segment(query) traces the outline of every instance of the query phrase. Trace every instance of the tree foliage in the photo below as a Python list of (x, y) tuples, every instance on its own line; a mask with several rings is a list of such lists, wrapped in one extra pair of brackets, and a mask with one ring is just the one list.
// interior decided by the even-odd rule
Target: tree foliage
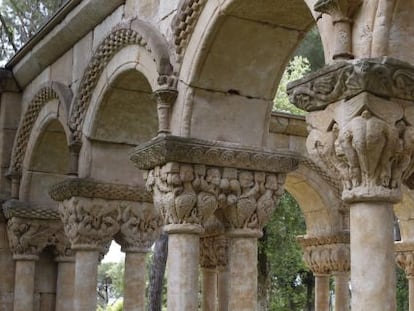
[[(294, 311), (311, 310), (308, 308), (313, 306), (313, 294), (314, 280), (312, 274), (305, 265), (302, 259), (302, 251), (296, 239), (297, 236), (305, 233), (306, 229), (304, 218), (300, 209), (297, 203), (289, 193), (285, 193), (281, 199), (278, 207), (272, 216), (264, 231), (264, 235), (259, 244), (259, 286), (267, 285), (267, 293), (268, 301), (266, 310), (273, 311)], [(265, 265), (267, 267), (266, 272), (267, 281), (263, 275)]]
[(33, 36), (36, 32), (57, 10), (57, 9), (68, 0), (3, 0), (0, 4), (0, 61), (3, 62), (10, 57), (25, 43)]
[(295, 56), (290, 62), (285, 71), (280, 81), (274, 102), (273, 110), (283, 112), (301, 115), (305, 115), (305, 111), (301, 110), (290, 103), (287, 93), (287, 84), (292, 81), (302, 78), (304, 75), (310, 71), (310, 63), (306, 57), (300, 56)]
[(104, 310), (111, 303), (115, 302), (123, 296), (124, 280), (124, 262), (120, 261), (119, 263), (115, 263), (111, 262), (101, 264), (98, 269), (98, 282), (97, 286), (98, 298), (98, 303), (100, 307)]

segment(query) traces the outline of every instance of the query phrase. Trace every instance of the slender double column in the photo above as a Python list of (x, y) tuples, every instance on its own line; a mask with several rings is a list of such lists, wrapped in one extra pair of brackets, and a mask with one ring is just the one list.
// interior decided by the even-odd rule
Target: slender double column
[(56, 296), (56, 311), (69, 311), (73, 310), (73, 304), (75, 285), (75, 256), (74, 255), (70, 256), (58, 256), (55, 260), (58, 265), (57, 279)]

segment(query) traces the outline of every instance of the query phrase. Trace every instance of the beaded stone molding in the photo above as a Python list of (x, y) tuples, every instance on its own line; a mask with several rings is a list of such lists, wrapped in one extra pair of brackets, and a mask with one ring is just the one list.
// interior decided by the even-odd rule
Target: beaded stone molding
[(287, 173), (297, 168), (299, 163), (300, 156), (296, 153), (282, 150), (267, 150), (244, 147), (237, 144), (226, 142), (213, 142), (190, 138), (169, 135), (167, 136), (161, 136), (137, 147), (130, 155), (130, 159), (139, 169), (148, 170), (163, 165), (169, 162), (174, 162), (209, 165), (220, 167), (228, 167), (261, 171), (280, 173)]
[(23, 202), (13, 199), (6, 201), (3, 205), (3, 210), (4, 216), (8, 219), (15, 217), (33, 219), (54, 220), (58, 220), (60, 219), (58, 210), (50, 208), (44, 208), (30, 207), (27, 203)]
[(49, 195), (56, 201), (62, 202), (73, 197), (96, 198), (111, 200), (133, 201), (140, 202), (152, 202), (152, 195), (146, 191), (144, 187), (131, 186), (118, 184), (102, 183), (90, 179), (72, 178), (52, 186), (49, 191)]

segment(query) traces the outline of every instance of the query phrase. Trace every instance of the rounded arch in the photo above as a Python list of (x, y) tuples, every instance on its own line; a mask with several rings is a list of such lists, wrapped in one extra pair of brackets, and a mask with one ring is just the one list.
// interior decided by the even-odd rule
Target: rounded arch
[[(140, 50), (140, 55), (144, 55), (152, 61), (157, 74), (155, 80), (150, 78), (151, 86), (153, 91), (160, 88), (171, 87), (175, 86), (176, 81), (170, 59), (168, 45), (166, 41), (159, 32), (146, 23), (136, 19), (115, 26), (97, 48), (82, 77), (78, 91), (71, 108), (69, 124), (73, 135), (72, 140), (80, 144), (82, 140), (82, 127), (95, 90), (104, 72), (115, 55), (127, 47), (134, 46)], [(129, 63), (130, 59), (125, 61), (119, 60), (121, 65)], [(142, 63), (138, 58), (133, 61), (138, 65)]]
[(137, 45), (130, 45), (122, 49), (111, 59), (103, 70), (92, 93), (88, 109), (85, 113), (82, 129), (82, 147), (79, 157), (79, 166), (78, 173), (79, 177), (91, 178), (105, 182), (138, 185), (143, 183), (140, 174), (136, 174), (136, 169), (129, 159), (128, 155), (132, 148), (139, 144), (147, 141), (157, 135), (158, 126), (157, 105), (152, 94), (156, 86), (158, 75), (156, 67), (151, 55), (145, 52)]
[(401, 202), (395, 205), (394, 206), (394, 211), (396, 218), (397, 216), (401, 237), (402, 242), (408, 242), (413, 240), (414, 234), (414, 191), (405, 186), (402, 186), (403, 193), (403, 197)]
[(22, 176), (19, 191), (19, 199), (34, 207), (49, 208), (57, 208), (57, 203), (51, 200), (48, 194), (48, 190), (50, 186), (66, 178), (69, 168), (70, 162), (69, 141), (70, 133), (68, 125), (68, 110), (66, 106), (61, 105), (59, 101), (55, 99), (46, 103), (40, 111), (30, 134), (22, 164)]
[(343, 211), (343, 205), (341, 200), (339, 191), (325, 180), (313, 169), (301, 164), (297, 170), (288, 174), (286, 181), (285, 188), (297, 201), (304, 215), (307, 229), (307, 236), (326, 236), (334, 234), (340, 231), (349, 229), (346, 219), (341, 214)]
[[(59, 107), (57, 111), (59, 111), (67, 116), (67, 115), (72, 97), (72, 92), (68, 87), (58, 82), (53, 81), (41, 85), (33, 98), (30, 102), (20, 122), (13, 147), (11, 161), (9, 171), (9, 175), (21, 176), (23, 167), (23, 161), (25, 157), (30, 138), (35, 124), (42, 110), (46, 104), (52, 101), (56, 101), (56, 105)], [(64, 123), (68, 123), (66, 119)]]
[[(289, 59), (304, 35), (314, 23), (314, 19), (305, 0), (282, 1), (268, 0), (257, 1), (235, 0), (225, 0), (223, 1), (207, 1), (185, 49), (179, 76), (179, 88), (181, 92), (174, 111), (176, 120), (180, 120), (173, 131), (182, 135), (211, 140), (222, 140), (236, 142), (243, 142), (249, 145), (259, 146), (265, 144), (274, 94), (279, 80)], [(258, 125), (254, 128), (241, 126), (247, 114)], [(204, 129), (213, 123), (221, 126), (208, 130)]]

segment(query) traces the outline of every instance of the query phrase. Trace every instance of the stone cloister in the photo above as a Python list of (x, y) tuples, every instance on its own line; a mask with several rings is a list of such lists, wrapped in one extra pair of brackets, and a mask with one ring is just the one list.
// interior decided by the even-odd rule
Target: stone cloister
[[(169, 235), (167, 311), (194, 311), (199, 309), (199, 273), (202, 278), (202, 311), (251, 311), (257, 308), (257, 240), (285, 188), (297, 199), (306, 220), (307, 234), (300, 238), (305, 260), (316, 277), (315, 310), (329, 311), (329, 278), (335, 277), (335, 311), (396, 311), (395, 262), (404, 268), (410, 285), (410, 311), (414, 310), (414, 192), (414, 81), (414, 19), (414, 1), (390, 0), (69, 0), (57, 13), (0, 71), (0, 189), (3, 206), (0, 216), (0, 311), (96, 311), (97, 266), (114, 239), (126, 254), (124, 311), (144, 311), (146, 255), (163, 228)], [(321, 35), (327, 66), (289, 85), (288, 93), (293, 104), (309, 112), (305, 118), (272, 112), (273, 100), (280, 77), (297, 46), (315, 22)], [(398, 220), (402, 241), (393, 242), (394, 214)], [(348, 293), (351, 280), (352, 300)]]

